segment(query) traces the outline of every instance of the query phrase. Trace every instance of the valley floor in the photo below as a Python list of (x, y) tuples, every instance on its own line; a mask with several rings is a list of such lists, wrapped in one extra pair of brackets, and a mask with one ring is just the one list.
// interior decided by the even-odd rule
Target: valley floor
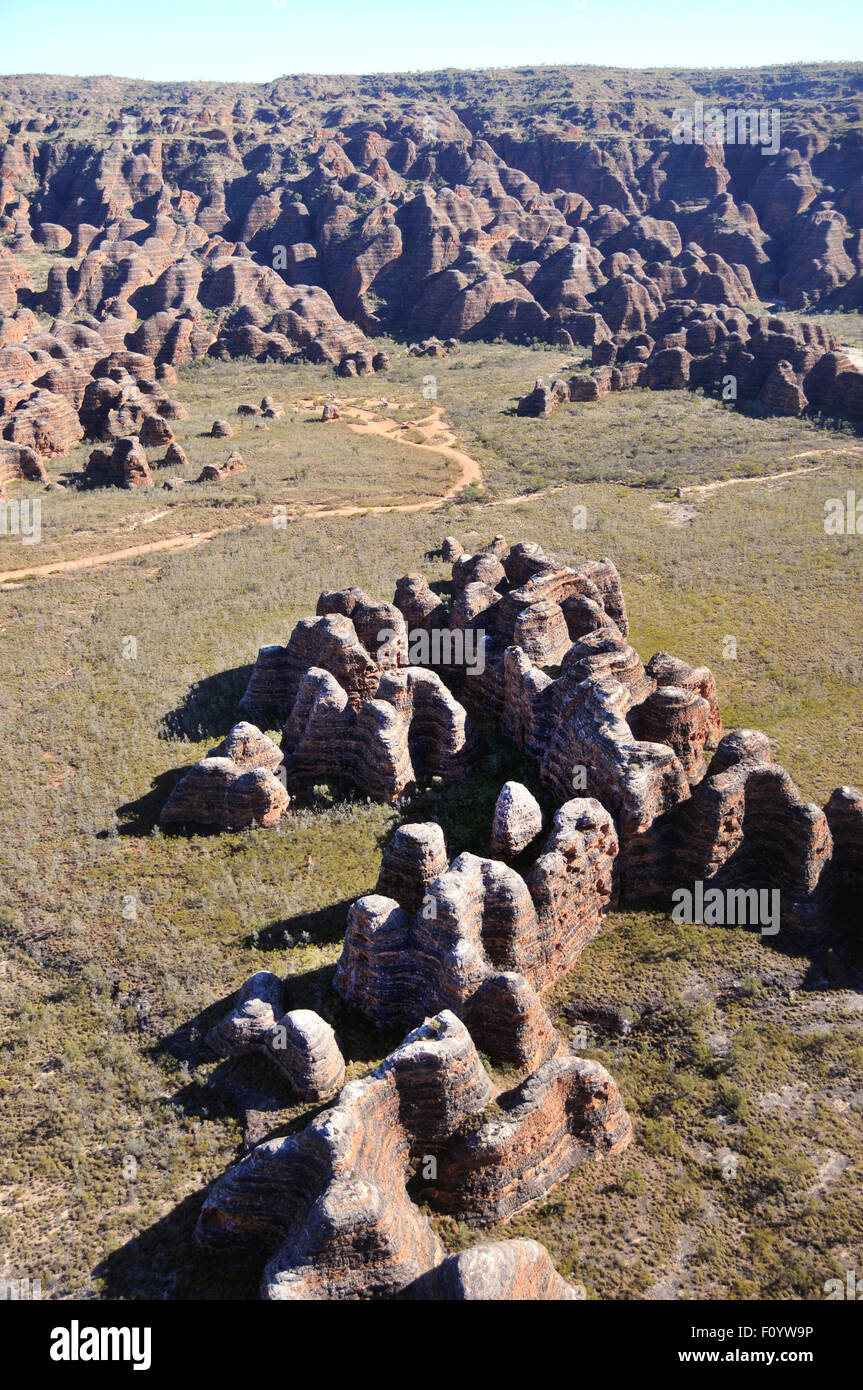
[[(374, 886), (382, 843), (401, 820), (441, 819), (451, 851), (484, 852), (499, 785), (510, 776), (540, 788), (513, 748), (487, 744), (479, 771), (463, 786), (432, 786), (392, 809), (315, 787), (275, 829), (216, 835), (160, 835), (155, 819), (178, 774), (225, 735), (260, 644), (284, 640), (323, 590), (354, 583), (387, 600), (406, 571), (444, 578), (442, 561), (426, 557), (448, 533), (477, 549), (498, 532), (573, 558), (610, 555), (621, 570), (634, 643), (644, 661), (661, 648), (714, 670), (726, 727), (759, 726), (806, 796), (822, 804), (834, 786), (863, 778), (860, 537), (824, 534), (825, 503), (863, 489), (860, 439), (801, 422), (747, 417), (695, 394), (634, 392), (527, 421), (508, 412), (532, 380), (578, 364), (560, 352), (493, 343), (429, 363), (396, 352), (387, 378), (341, 382), (321, 368), (204, 363), (183, 373), (176, 393), (191, 412), (177, 434), (190, 459), (189, 477), (238, 446), (250, 470), (215, 485), (144, 494), (66, 492), (43, 494), (43, 540), (34, 548), (0, 537), (0, 716), (5, 754), (0, 783), (0, 1104), (6, 1144), (0, 1159), (0, 1277), (37, 1277), (52, 1297), (254, 1297), (258, 1266), (206, 1260), (190, 1242), (204, 1188), (239, 1154), (240, 1134), (200, 1040), (229, 995), (257, 968), (289, 976), (292, 1007), (314, 1007), (335, 1025), (358, 1077), (400, 1040), (340, 1003), (329, 988), (349, 902)], [(582, 1169), (499, 1235), (534, 1234), (589, 1298), (822, 1298), (824, 1285), (860, 1260), (863, 1025), (860, 944), (843, 938), (819, 957), (734, 929), (676, 926), (664, 915), (615, 913), (550, 1001), (560, 1028), (612, 1070), (634, 1122), (636, 1140), (618, 1162)], [(241, 424), (231, 442), (207, 439), (210, 422), (270, 393), (288, 408), (266, 433)], [(291, 1104), (261, 1121), (263, 1132), (283, 1133), (308, 1121), (309, 1107)], [(441, 1236), (455, 1250), (478, 1235), (442, 1219)], [(87, 449), (48, 465), (73, 480)], [(314, 419), (334, 391), (343, 417), (325, 425)], [(95, 566), (86, 561), (121, 549), (140, 553)]]

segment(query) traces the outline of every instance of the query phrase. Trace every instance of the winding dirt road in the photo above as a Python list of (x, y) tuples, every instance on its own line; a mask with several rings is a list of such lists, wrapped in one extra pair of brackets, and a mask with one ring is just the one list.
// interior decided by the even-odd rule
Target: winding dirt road
[[(483, 481), (480, 463), (457, 446), (457, 438), (445, 421), (443, 407), (434, 404), (422, 418), (403, 421), (379, 415), (380, 408), (390, 403), (383, 399), (370, 399), (357, 406), (348, 399), (329, 395), (302, 399), (293, 408), (303, 414), (318, 414), (325, 403), (336, 406), (349, 428), (357, 433), (387, 438), (408, 449), (440, 454), (458, 464), (459, 477), (443, 494), (417, 502), (367, 506), (357, 504), (329, 507), (313, 504), (301, 507), (291, 521), (392, 513), (414, 513), (438, 508), (450, 501), (465, 487)], [(263, 517), (253, 515), (231, 525), (198, 532), (190, 532), (112, 551), (0, 572), (0, 587), (31, 578), (41, 578), (93, 568), (150, 554), (191, 549), (220, 535), (252, 525), (272, 524), (272, 512)], [(768, 475), (756, 475), (679, 488), (679, 497), (705, 495), (730, 486), (757, 485), (817, 472), (828, 466), (824, 463)], [(796, 459), (863, 452), (858, 445), (836, 449), (814, 449), (790, 457)], [(542, 492), (495, 500), (494, 506), (536, 499)], [(422, 442), (403, 437), (407, 429), (424, 436)], [(694, 513), (671, 517), (679, 524), (694, 518)], [(566, 485), (557, 485), (543, 491), (556, 492)], [(678, 504), (660, 503), (656, 507), (674, 508)], [(403, 409), (412, 410), (415, 403), (406, 402)]]
[[(401, 422), (388, 418), (382, 419), (367, 408), (342, 406), (336, 401), (342, 415), (351, 418), (350, 428), (357, 433), (388, 438), (406, 448), (441, 454), (458, 464), (460, 471), (458, 479), (439, 497), (412, 503), (377, 506), (348, 505), (330, 509), (312, 506), (305, 509), (303, 515), (309, 517), (349, 516), (364, 513), (375, 515), (393, 512), (410, 513), (437, 508), (449, 501), (465, 487), (483, 481), (479, 463), (458, 447), (456, 437), (443, 420), (444, 410), (439, 406), (432, 407), (429, 415), (419, 421)], [(424, 443), (403, 438), (403, 431), (408, 427), (424, 435)]]
[[(440, 454), (459, 465), (459, 477), (442, 495), (417, 502), (370, 506), (349, 504), (332, 508), (311, 505), (302, 508), (292, 521), (365, 514), (376, 515), (394, 512), (410, 513), (438, 508), (451, 500), (465, 487), (483, 481), (480, 464), (457, 446), (457, 439), (445, 422), (443, 407), (433, 406), (423, 419), (402, 422), (390, 417), (381, 418), (375, 408), (381, 402), (367, 401), (361, 406), (351, 404), (349, 400), (328, 396), (298, 402), (295, 409), (308, 414), (319, 412), (323, 404), (335, 404), (354, 432), (388, 438), (405, 448)], [(216, 536), (243, 529), (247, 524), (272, 524), (272, 512), (265, 517), (248, 517), (242, 522), (205, 531), (184, 533), (159, 540), (106, 552), (0, 572), (0, 586), (31, 578), (41, 578), (93, 568), (154, 553), (190, 549), (207, 542)], [(409, 428), (424, 436), (423, 442), (404, 439), (403, 432)]]

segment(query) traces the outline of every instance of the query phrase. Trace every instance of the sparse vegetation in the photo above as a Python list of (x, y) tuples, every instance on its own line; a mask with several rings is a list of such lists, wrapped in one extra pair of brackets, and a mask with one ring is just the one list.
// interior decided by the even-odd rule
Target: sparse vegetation
[[(563, 555), (612, 555), (622, 572), (636, 646), (644, 659), (662, 647), (715, 670), (726, 724), (763, 727), (806, 794), (822, 802), (837, 783), (859, 781), (863, 755), (859, 708), (860, 545), (823, 534), (823, 501), (861, 484), (857, 446), (796, 422), (754, 421), (684, 393), (635, 396), (559, 411), (549, 422), (515, 421), (504, 409), (547, 352), (493, 344), (438, 361), (439, 399), (462, 447), (482, 462), (486, 502), (461, 497), (438, 511), (292, 521), (285, 531), (249, 524), (295, 471), (305, 501), (337, 489), (355, 499), (444, 490), (453, 470), (442, 460), (423, 476), (341, 423), (318, 428), (287, 416), (256, 442), (248, 425), (236, 436), (251, 471), (198, 501), (181, 494), (164, 533), (237, 519), (241, 526), (194, 550), (14, 585), (5, 591), (0, 695), (6, 755), (0, 804), (0, 905), (4, 1150), (0, 1160), (0, 1212), (9, 1267), (29, 1269), (56, 1296), (252, 1297), (258, 1268), (202, 1260), (189, 1240), (204, 1189), (238, 1153), (239, 1130), (211, 1081), (220, 1064), (205, 1057), (200, 1039), (230, 991), (258, 967), (289, 976), (292, 1006), (312, 1006), (335, 1024), (358, 1076), (399, 1040), (339, 1002), (329, 989), (349, 902), (374, 884), (381, 846), (399, 819), (440, 818), (451, 850), (484, 850), (497, 790), (511, 776), (542, 792), (514, 749), (487, 741), (481, 768), (463, 787), (423, 787), (411, 803), (388, 809), (326, 787), (311, 789), (277, 829), (217, 835), (162, 835), (153, 827), (175, 776), (226, 732), (259, 644), (283, 639), (323, 589), (354, 582), (387, 599), (398, 575), (417, 568), (442, 579), (442, 562), (422, 559), (448, 531), (475, 545), (497, 532), (534, 539)], [(583, 1168), (504, 1232), (536, 1235), (591, 1298), (641, 1298), (671, 1287), (683, 1297), (816, 1298), (858, 1240), (861, 1145), (855, 1111), (861, 1055), (854, 950), (842, 945), (832, 968), (738, 930), (679, 926), (653, 914), (616, 914), (552, 996), (562, 1030), (587, 1017), (592, 1054), (612, 1069), (633, 1117), (637, 1141), (619, 1162)], [(230, 363), (184, 372), (178, 394), (189, 405), (188, 444), (230, 403), (271, 393), (288, 403), (333, 388), (327, 371)], [(39, 559), (115, 547), (112, 528), (141, 528), (157, 497), (72, 492), (48, 496)], [(674, 482), (779, 471), (812, 446), (822, 472), (695, 495), (685, 543), (665, 510), (669, 487), (637, 487), (658, 464)], [(391, 401), (412, 402), (428, 365), (397, 355), (385, 389)], [(627, 1032), (592, 1026), (586, 1006), (626, 1010)], [(304, 1123), (310, 1109), (295, 1104), (274, 1117), (276, 1133)], [(4, 569), (36, 558), (3, 537)], [(451, 1249), (477, 1235), (435, 1218)], [(587, 531), (572, 530), (574, 503), (587, 505)], [(339, 393), (370, 397), (368, 382), (346, 381)], [(722, 660), (726, 634), (737, 636), (737, 660)], [(126, 634), (137, 636), (137, 660), (122, 657)], [(736, 1178), (722, 1176), (725, 1154), (737, 1155)]]

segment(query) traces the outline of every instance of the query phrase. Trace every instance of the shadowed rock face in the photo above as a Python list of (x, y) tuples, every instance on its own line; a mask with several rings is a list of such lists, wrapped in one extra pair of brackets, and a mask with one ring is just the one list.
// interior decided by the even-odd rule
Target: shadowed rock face
[(513, 1090), (495, 1097), (499, 1114), (477, 1127), (463, 1127), (442, 1156), (436, 1181), (421, 1193), (434, 1208), (458, 1216), (469, 1225), (481, 1225), (509, 1218), (541, 1198), (576, 1166), (590, 1158), (619, 1153), (631, 1140), (631, 1124), (614, 1081), (600, 1063), (570, 1056), (552, 1058)]
[(49, 478), (47, 472), (38, 454), (33, 450), (25, 446), (0, 441), (0, 497), (7, 483), (24, 479), (48, 484)]
[(229, 759), (212, 757), (195, 764), (177, 786), (160, 814), (160, 825), (195, 824), (223, 829), (239, 829), (255, 823), (262, 826), (276, 825), (287, 809), (290, 799), (281, 782), (266, 769), (260, 768), (242, 771)]
[(465, 711), (434, 671), (409, 664), (408, 628), (396, 605), (376, 602), (358, 588), (321, 594), (316, 617), (299, 621), (285, 646), (261, 648), (240, 707), (259, 718), (288, 716), (282, 733), (286, 773), (293, 778), (345, 778), (375, 800), (392, 802), (422, 777), (460, 778), (472, 768), (477, 740)]
[(665, 685), (656, 689), (639, 705), (633, 708), (629, 722), (631, 727), (641, 741), (667, 744), (671, 746), (688, 777), (692, 780), (699, 771), (703, 772), (703, 749), (710, 735), (711, 709), (707, 701), (692, 689), (673, 685)]
[(441, 776), (449, 780), (462, 777), (471, 769), (475, 751), (475, 738), (465, 711), (434, 672), (411, 666), (376, 678), (377, 698), (366, 699), (355, 709), (336, 677), (314, 666), (303, 677), (291, 715), (284, 727), (283, 749), (288, 777), (346, 778), (372, 799), (390, 803), (422, 777)]
[(159, 825), (193, 824), (225, 829), (239, 829), (255, 823), (265, 827), (277, 824), (288, 809), (290, 799), (284, 785), (272, 771), (282, 763), (281, 751), (253, 725), (241, 723), (233, 727), (224, 741), (205, 758), (194, 765), (178, 782), (160, 813)]
[(465, 1301), (570, 1301), (579, 1299), (581, 1295), (556, 1272), (545, 1247), (532, 1240), (515, 1239), (504, 1241), (482, 1243), (450, 1256), (400, 1292), (398, 1298), (408, 1300)]
[(701, 737), (704, 710), (698, 702), (699, 698), (706, 702), (706, 741), (715, 744), (721, 736), (722, 722), (718, 704), (715, 680), (707, 667), (690, 667), (687, 663), (664, 652), (660, 652), (651, 657), (645, 671), (656, 683), (658, 693), (670, 686), (683, 693), (683, 699), (676, 692), (666, 706), (661, 702), (651, 707), (648, 717), (649, 724), (654, 727), (658, 721), (670, 736), (662, 741), (669, 741), (688, 760), (696, 759), (704, 747)]
[[(823, 925), (826, 905), (820, 879), (832, 856), (833, 842), (827, 815), (815, 805), (804, 803), (787, 771), (772, 763), (763, 735), (742, 736), (740, 731), (721, 740), (708, 773), (681, 809), (678, 828), (679, 846), (677, 859), (681, 887), (699, 881), (722, 888), (777, 889), (781, 893), (782, 922), (811, 930)], [(830, 801), (837, 806), (837, 792)]]
[(860, 895), (863, 890), (863, 792), (854, 787), (844, 786), (834, 790), (825, 808), (825, 814), (833, 841), (833, 853), (825, 875), (824, 889), (829, 907), (835, 911), (846, 913), (859, 910)]
[(285, 991), (283, 981), (269, 972), (262, 971), (254, 975), (241, 987), (230, 1014), (210, 1030), (205, 1039), (206, 1045), (219, 1055), (229, 1057), (259, 1052), (268, 1057), (302, 1099), (312, 1101), (327, 1100), (337, 1093), (344, 1081), (345, 1064), (331, 1026), (310, 1010), (284, 1011)]
[[(344, 948), (334, 978), (335, 991), (378, 1021), (409, 1024), (444, 1006), (466, 1021), (478, 1046), (492, 1056), (523, 1067), (534, 1066), (558, 1050), (559, 1040), (539, 1001), (539, 994), (570, 969), (587, 943), (598, 933), (602, 915), (613, 898), (617, 841), (611, 818), (596, 801), (570, 801), (558, 811), (546, 848), (525, 880), (503, 863), (464, 853), (439, 872), (444, 846), (438, 826), (402, 826), (385, 849), (376, 893), (359, 899), (349, 911)], [(401, 901), (383, 895), (385, 889), (400, 893)]]
[[(269, 1257), (262, 1279), (262, 1296), (276, 1300), (392, 1297), (414, 1286), (408, 1297), (427, 1297), (415, 1282), (444, 1262), (445, 1253), (429, 1221), (411, 1198), (413, 1164), (419, 1163), (423, 1198), (462, 1215), (474, 1224), (483, 1224), (535, 1202), (578, 1163), (618, 1152), (630, 1139), (630, 1126), (611, 1077), (598, 1064), (571, 1057), (549, 1065), (497, 1103), (506, 1105), (510, 1123), (482, 1122), (494, 1089), (464, 1025), (446, 1010), (417, 1028), (369, 1077), (345, 1085), (335, 1105), (316, 1117), (298, 1136), (262, 1143), (214, 1185), (201, 1211), (196, 1233), (199, 1244), (216, 1252), (237, 1245), (251, 1246)], [(560, 1287), (530, 1249), (494, 1255), (497, 1286), (514, 1296), (531, 1276), (539, 1287)], [(485, 1262), (468, 1262), (474, 1273), (467, 1281), (474, 1297), (492, 1275)], [(459, 1208), (445, 1175), (450, 1168), (464, 1185), (465, 1203)]]

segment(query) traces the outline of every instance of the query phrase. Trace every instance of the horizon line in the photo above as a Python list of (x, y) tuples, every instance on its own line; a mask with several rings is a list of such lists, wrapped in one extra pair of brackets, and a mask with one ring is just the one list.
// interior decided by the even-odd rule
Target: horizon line
[(86, 73), (65, 73), (38, 71), (0, 73), (0, 81), (39, 77), (68, 81), (109, 80), (133, 83), (167, 85), (177, 83), (189, 85), (224, 84), (264, 87), (286, 79), (307, 77), (324, 78), (363, 78), (408, 76), (420, 77), (451, 73), (473, 74), (503, 72), (529, 72), (538, 70), (601, 71), (642, 74), (655, 73), (727, 73), (738, 72), (755, 73), (771, 70), (831, 66), (849, 69), (863, 67), (863, 59), (832, 58), (802, 59), (782, 62), (707, 66), (681, 63), (635, 67), (598, 63), (539, 63), (492, 65), (486, 67), (390, 68), (365, 71), (316, 71), (282, 72), (270, 78), (257, 81), (240, 78), (214, 77), (205, 78), (159, 77), (138, 77), (112, 72)]

